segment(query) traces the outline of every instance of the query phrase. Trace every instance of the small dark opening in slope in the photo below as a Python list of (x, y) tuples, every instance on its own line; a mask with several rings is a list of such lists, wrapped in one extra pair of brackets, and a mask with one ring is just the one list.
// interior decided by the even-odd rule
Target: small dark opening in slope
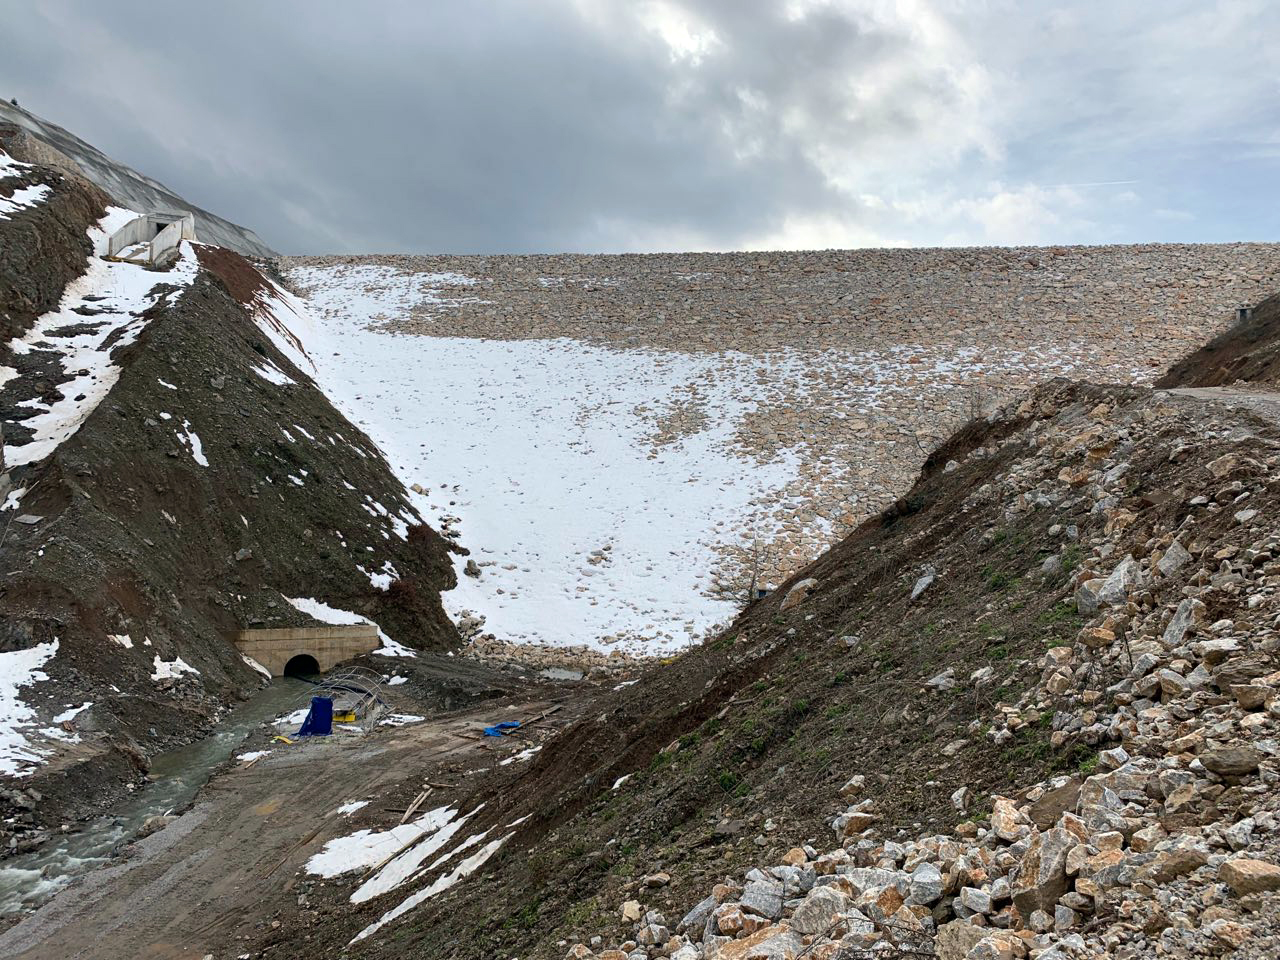
[(317, 661), (313, 656), (306, 654), (299, 654), (292, 657), (286, 664), (284, 672), (285, 676), (294, 676), (303, 677), (317, 675), (321, 672)]

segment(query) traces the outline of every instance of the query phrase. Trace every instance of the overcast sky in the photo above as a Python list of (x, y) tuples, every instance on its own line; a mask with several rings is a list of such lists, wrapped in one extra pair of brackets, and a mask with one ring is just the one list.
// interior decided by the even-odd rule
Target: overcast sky
[(1062, 3), (980, 0), (453, 0), (169, 3), (1, 0), (0, 92), (209, 209), (253, 228), (281, 252), (595, 252), (910, 245), (1280, 240), (1277, 165), (1280, 154), (1280, 4), (1270, 0), (1110, 0)]

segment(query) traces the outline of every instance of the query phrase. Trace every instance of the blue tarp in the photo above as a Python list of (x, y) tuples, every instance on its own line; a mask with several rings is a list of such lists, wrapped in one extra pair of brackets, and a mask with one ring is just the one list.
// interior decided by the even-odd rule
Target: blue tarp
[(483, 732), (485, 736), (500, 737), (505, 736), (507, 731), (520, 727), (520, 722), (516, 721), (505, 721), (492, 726), (483, 728)]
[(299, 737), (323, 735), (328, 735), (332, 734), (333, 702), (330, 698), (316, 696), (312, 698), (310, 708), (297, 735)]

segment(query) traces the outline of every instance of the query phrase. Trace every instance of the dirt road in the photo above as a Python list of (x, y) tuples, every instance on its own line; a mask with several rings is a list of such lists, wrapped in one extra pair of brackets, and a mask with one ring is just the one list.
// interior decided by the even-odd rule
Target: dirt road
[[(331, 838), (364, 827), (384, 828), (396, 824), (400, 817), (383, 809), (412, 798), (423, 778), (464, 759), (469, 766), (507, 754), (509, 744), (478, 736), (479, 727), (499, 719), (531, 720), (549, 708), (550, 700), (490, 702), (479, 708), (398, 728), (383, 728), (366, 738), (314, 740), (277, 748), (250, 766), (242, 765), (212, 780), (186, 815), (136, 845), (131, 859), (86, 875), (0, 937), (0, 957), (30, 960), (191, 960), (238, 955), (235, 943), (257, 938), (264, 921), (282, 910), (297, 911), (296, 876), (303, 863)], [(374, 798), (362, 817), (343, 817), (336, 809), (351, 800)], [(449, 798), (443, 791), (433, 801)]]
[(1207, 402), (1219, 402), (1235, 407), (1242, 407), (1276, 423), (1280, 423), (1280, 394), (1264, 386), (1255, 386), (1247, 384), (1234, 384), (1229, 386), (1209, 387), (1188, 387), (1172, 388), (1160, 391), (1172, 396), (1189, 398)]

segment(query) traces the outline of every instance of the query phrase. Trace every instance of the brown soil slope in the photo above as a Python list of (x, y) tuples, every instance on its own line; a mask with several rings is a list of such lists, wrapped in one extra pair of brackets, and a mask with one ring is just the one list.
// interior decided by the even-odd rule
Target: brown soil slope
[[(272, 344), (241, 299), (266, 283), (252, 266), (235, 254), (202, 248), (203, 268), (186, 290), (158, 301), (137, 341), (111, 351), (121, 377), (79, 430), (44, 460), (9, 471), (11, 487), (27, 489), (19, 512), (43, 518), (30, 526), (7, 519), (0, 554), (6, 576), (0, 591), (0, 651), (11, 651), (58, 639), (58, 653), (44, 668), (50, 679), (23, 692), (45, 722), (71, 704), (94, 703), (74, 720), (82, 742), (57, 755), (20, 784), (43, 798), (11, 828), (21, 834), (19, 849), (43, 838), (42, 829), (90, 808), (144, 768), (149, 755), (200, 734), (224, 705), (264, 682), (229, 642), (238, 628), (307, 623), (286, 597), (309, 597), (371, 617), (393, 638), (415, 648), (449, 648), (459, 640), (438, 599), (454, 582), (447, 543), (424, 524), (397, 529), (389, 515), (416, 516), (405, 491), (374, 444), (335, 410), (314, 383)], [(101, 197), (51, 171), (36, 171), (54, 191), (49, 201), (0, 221), (0, 306), (13, 333), (57, 303), (59, 286), (85, 270), (84, 232), (100, 213)], [(21, 371), (0, 389), (0, 415), (11, 450), (27, 441), (25, 398), (57, 399), (71, 373), (43, 363), (39, 347), (16, 357), (6, 348), (0, 362)], [(178, 657), (197, 672), (155, 679), (157, 660), (172, 663)], [(201, 437), (207, 466), (200, 465), (182, 441), (183, 428)], [(267, 361), (290, 376), (292, 384), (271, 383), (254, 371)], [(386, 591), (373, 586), (369, 576), (387, 565), (399, 576)]]
[(1171, 368), (1169, 372), (1157, 382), (1157, 387), (1210, 387), (1241, 383), (1280, 385), (1280, 295), (1273, 295), (1256, 306), (1249, 317), (1221, 334)]
[[(458, 958), (563, 957), (563, 943), (601, 933), (614, 944), (628, 937), (619, 906), (633, 897), (677, 920), (720, 878), (769, 862), (806, 841), (829, 846), (842, 783), (856, 772), (873, 784), (881, 836), (914, 836), (955, 826), (951, 794), (964, 785), (977, 797), (966, 815), (983, 817), (993, 793), (1009, 795), (1055, 771), (1091, 769), (1111, 734), (1081, 724), (1079, 715), (1021, 701), (1025, 691), (1038, 691), (1050, 648), (1073, 643), (1084, 622), (1072, 599), (1077, 585), (1124, 553), (1149, 558), (1169, 540), (1165, 530), (1194, 525), (1197, 548), (1210, 557), (1232, 526), (1231, 509), (1207, 513), (1191, 499), (1214, 490), (1203, 465), (1228, 451), (1265, 460), (1280, 436), (1267, 422), (1220, 423), (1196, 400), (1054, 381), (993, 420), (972, 423), (929, 459), (914, 489), (768, 598), (753, 604), (726, 633), (628, 686), (607, 693), (521, 769), (496, 771), (506, 784), (481, 783), (466, 808), (487, 800), (475, 828), (531, 817), (478, 877), (424, 904), (351, 950), (352, 956)], [(321, 934), (336, 949), (408, 894), (407, 888), (354, 909), (336, 892), (334, 920)], [(1128, 666), (1096, 659), (1079, 664), (1080, 682), (1103, 689)], [(272, 957), (304, 956), (287, 926), (267, 937)], [(1272, 480), (1251, 504), (1265, 515), (1280, 508), (1280, 487)], [(1178, 600), (1173, 586), (1147, 594), (1135, 616)], [(812, 593), (794, 605), (783, 604), (791, 588), (812, 579)], [(645, 888), (642, 878), (662, 869), (673, 876), (669, 886)], [(934, 690), (927, 682), (951, 668), (955, 686)], [(937, 577), (913, 600), (916, 583), (931, 568)], [(1105, 530), (1109, 560), (1093, 552)], [(1235, 614), (1226, 604), (1208, 619)]]

